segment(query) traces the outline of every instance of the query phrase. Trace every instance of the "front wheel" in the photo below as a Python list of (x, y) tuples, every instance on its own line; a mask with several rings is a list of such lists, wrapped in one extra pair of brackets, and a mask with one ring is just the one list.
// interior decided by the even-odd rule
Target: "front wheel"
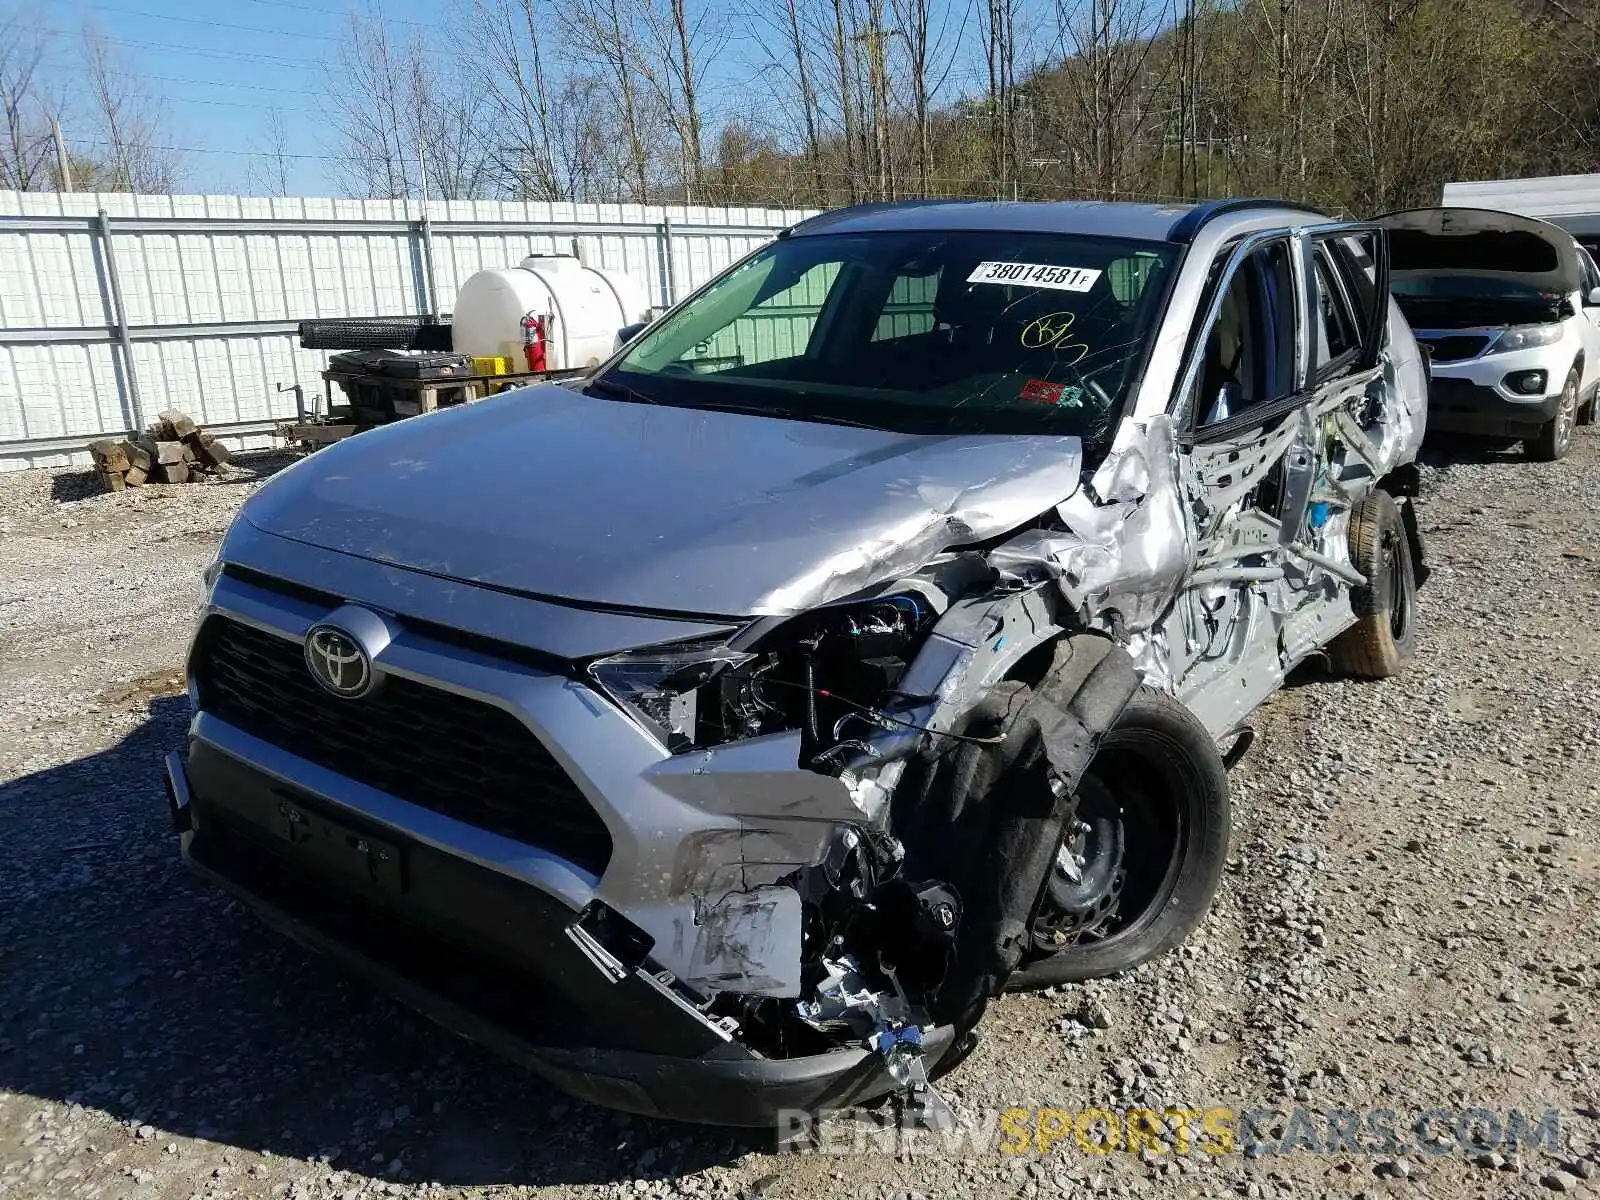
[(1006, 984), (1008, 990), (1025, 990), (1101, 977), (1129, 970), (1172, 949), (1198, 925), (1209, 909), (1225, 863), (1229, 834), (1230, 808), (1226, 769), (1210, 735), (1190, 711), (1169, 695), (1141, 686), (1101, 744), (1077, 788), (1078, 804), (1030, 922), (1030, 950)]
[(1541, 427), (1536, 436), (1525, 440), (1524, 449), (1529, 458), (1538, 461), (1555, 461), (1565, 456), (1570, 449), (1577, 417), (1579, 381), (1578, 369), (1574, 367), (1569, 373), (1563, 388), (1555, 415)]

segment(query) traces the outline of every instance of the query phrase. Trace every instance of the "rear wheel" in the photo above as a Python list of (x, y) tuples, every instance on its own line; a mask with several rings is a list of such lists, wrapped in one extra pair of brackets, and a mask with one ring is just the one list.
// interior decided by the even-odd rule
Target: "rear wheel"
[(1377, 489), (1352, 510), (1348, 539), (1352, 563), (1369, 581), (1363, 586), (1352, 588), (1350, 600), (1358, 620), (1329, 646), (1329, 654), (1336, 668), (1355, 677), (1372, 679), (1385, 678), (1397, 673), (1414, 652), (1416, 580), (1411, 550), (1396, 501), (1386, 492)]
[(1142, 686), (1106, 735), (1078, 786), (1078, 806), (1038, 901), (1029, 931), (1030, 951), (1005, 985), (1012, 991), (1090, 979), (1126, 971), (1175, 947), (1206, 916), (1227, 855), (1230, 807), (1225, 767), (1208, 732), (1188, 710), (1168, 695)]
[(1577, 417), (1579, 374), (1575, 366), (1569, 374), (1563, 387), (1557, 411), (1550, 421), (1543, 425), (1536, 436), (1525, 440), (1524, 447), (1528, 457), (1536, 461), (1553, 461), (1564, 457), (1570, 449)]

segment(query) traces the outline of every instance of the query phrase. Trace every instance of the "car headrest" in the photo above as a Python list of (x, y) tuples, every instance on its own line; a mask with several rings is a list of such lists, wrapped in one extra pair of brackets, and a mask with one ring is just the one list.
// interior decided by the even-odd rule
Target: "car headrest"
[(937, 323), (956, 327), (979, 326), (991, 326), (1003, 317), (1010, 298), (1010, 289), (1001, 286), (969, 283), (966, 278), (970, 270), (946, 271), (941, 278), (934, 302), (934, 315)]

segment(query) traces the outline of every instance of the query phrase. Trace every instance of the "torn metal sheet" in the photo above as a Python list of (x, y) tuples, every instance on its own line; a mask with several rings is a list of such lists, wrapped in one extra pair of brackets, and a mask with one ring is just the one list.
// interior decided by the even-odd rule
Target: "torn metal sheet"
[(1029, 529), (993, 551), (990, 562), (1004, 573), (1024, 579), (1040, 571), (1057, 580), (1073, 606), (1095, 621), (1114, 611), (1122, 629), (1132, 632), (1147, 630), (1167, 611), (1192, 565), (1195, 552), (1179, 479), (1180, 468), (1171, 419), (1163, 415), (1150, 420), (1143, 441), (1113, 452), (1094, 477), (1091, 489), (1081, 489), (1056, 507), (1064, 529)]

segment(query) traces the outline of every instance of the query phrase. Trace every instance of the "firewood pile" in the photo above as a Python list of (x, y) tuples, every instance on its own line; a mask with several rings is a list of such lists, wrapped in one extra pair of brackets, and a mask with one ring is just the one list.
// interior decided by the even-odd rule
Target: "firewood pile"
[(198, 482), (229, 461), (229, 452), (221, 443), (198, 427), (189, 415), (173, 410), (159, 413), (156, 420), (140, 437), (119, 441), (104, 439), (90, 443), (89, 448), (97, 470), (108, 491), (118, 491), (148, 483), (175, 483)]

